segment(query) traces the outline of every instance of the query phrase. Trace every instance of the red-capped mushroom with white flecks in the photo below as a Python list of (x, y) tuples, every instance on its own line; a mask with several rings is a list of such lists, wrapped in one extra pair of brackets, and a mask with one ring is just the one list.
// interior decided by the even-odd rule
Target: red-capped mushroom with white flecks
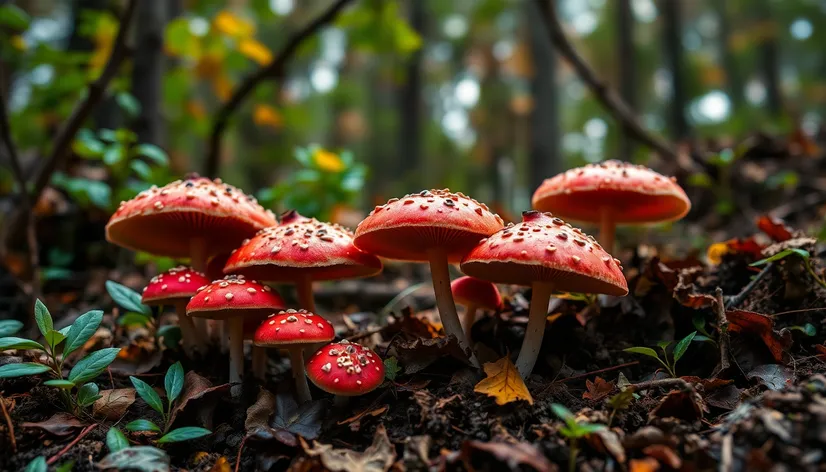
[(600, 225), (599, 240), (606, 250), (613, 252), (615, 224), (637, 224), (666, 222), (679, 220), (689, 212), (692, 203), (673, 177), (669, 178), (643, 166), (612, 160), (597, 164), (590, 164), (580, 168), (572, 169), (545, 180), (535, 192), (532, 198), (532, 205), (535, 210), (551, 212), (563, 218), (581, 222), (596, 223)]
[(186, 315), (186, 306), (189, 301), (197, 292), (199, 288), (209, 283), (208, 279), (202, 274), (189, 267), (179, 266), (152, 278), (148, 285), (144, 288), (141, 302), (146, 305), (153, 306), (173, 305), (176, 311), (182, 335), (182, 341), (185, 352), (191, 357), (197, 353), (204, 354), (207, 346), (206, 341), (208, 334), (197, 330), (191, 318)]
[(503, 220), (485, 205), (460, 193), (453, 193), (447, 190), (426, 190), (416, 194), (408, 195), (400, 199), (392, 199), (384, 205), (377, 206), (358, 227), (355, 234), (355, 245), (363, 250), (386, 258), (411, 261), (429, 262), (438, 310), (447, 335), (454, 335), (473, 365), (479, 368), (479, 364), (464, 334), (450, 289), (449, 262), (458, 262), (482, 239), (503, 228)]
[(225, 273), (236, 273), (270, 282), (290, 282), (296, 285), (299, 303), (303, 309), (315, 311), (311, 282), (367, 277), (378, 274), (383, 268), (378, 258), (353, 246), (353, 234), (347, 229), (335, 224), (321, 222), (313, 218), (306, 218), (292, 210), (282, 215), (280, 224), (263, 230), (232, 253), (225, 266)]
[(374, 390), (383, 383), (385, 376), (385, 369), (382, 359), (372, 350), (359, 344), (344, 340), (324, 346), (309, 358), (306, 364), (307, 377), (320, 389), (336, 395), (336, 403), (341, 405), (346, 397), (362, 395)]
[(287, 349), (289, 353), (299, 402), (303, 403), (311, 400), (310, 393), (305, 372), (303, 351), (306, 346), (322, 343), (326, 343), (334, 339), (335, 331), (332, 324), (320, 316), (306, 310), (299, 310), (289, 309), (272, 315), (262, 322), (256, 331), (254, 338), (254, 344), (259, 347), (274, 347)]
[(461, 265), (462, 272), (472, 276), (497, 283), (532, 286), (532, 294), (528, 325), (516, 366), (522, 376), (527, 377), (533, 369), (539, 352), (544, 334), (549, 301), (553, 290), (623, 296), (628, 293), (628, 287), (619, 262), (604, 250), (594, 239), (556, 217), (536, 211), (523, 212), (523, 222), (509, 226), (484, 240), (466, 256)]
[(198, 292), (190, 301), (187, 306), (187, 312), (188, 316), (228, 321), (229, 330), (230, 382), (240, 382), (243, 371), (244, 359), (243, 352), (244, 318), (251, 317), (257, 319), (262, 319), (275, 310), (283, 308), (284, 303), (280, 296), (272, 289), (253, 280), (247, 280), (242, 276), (231, 275), (200, 288)]
[(465, 333), (468, 339), (472, 340), (471, 331), (472, 326), (475, 321), (476, 313), (478, 309), (496, 311), (501, 308), (502, 300), (500, 293), (496, 285), (486, 280), (483, 280), (468, 276), (464, 276), (456, 279), (451, 282), (451, 292), (456, 303), (465, 307), (464, 324)]

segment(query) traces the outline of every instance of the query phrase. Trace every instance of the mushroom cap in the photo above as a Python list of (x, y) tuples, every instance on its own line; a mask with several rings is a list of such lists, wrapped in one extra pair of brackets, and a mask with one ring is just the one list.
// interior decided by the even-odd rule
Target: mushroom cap
[(480, 308), (488, 310), (496, 310), (500, 308), (502, 301), (498, 288), (492, 282), (468, 276), (464, 276), (456, 279), (451, 282), (451, 289), (455, 302), (467, 306), (474, 305)]
[(368, 393), (378, 387), (384, 381), (385, 369), (382, 359), (374, 352), (368, 348), (356, 343), (351, 343), (346, 340), (329, 344), (320, 349), (306, 361), (306, 373), (308, 378), (319, 388), (329, 393), (344, 396), (356, 396)]
[(182, 181), (178, 180), (160, 188), (154, 187), (140, 193), (133, 199), (122, 203), (106, 225), (106, 239), (110, 242), (129, 249), (145, 251), (157, 255), (173, 257), (189, 257), (191, 238), (202, 237), (206, 239), (208, 252), (212, 254), (231, 250), (237, 247), (243, 239), (250, 237), (260, 229), (277, 223), (273, 214), (259, 205), (253, 197), (245, 194), (234, 186), (222, 183), (219, 179), (211, 180), (199, 177), (193, 177)]
[(668, 178), (646, 167), (614, 160), (597, 164), (591, 164), (564, 172), (544, 181), (535, 192), (532, 198), (532, 208), (541, 211), (548, 211), (567, 219), (586, 222), (600, 222), (601, 207), (610, 207), (612, 218), (616, 223), (653, 223), (679, 220), (689, 212), (691, 204), (686, 194), (673, 177)]
[(313, 218), (305, 218), (293, 210), (282, 215), (281, 224), (263, 229), (231, 254), (223, 270), (227, 273), (237, 273), (263, 280), (281, 282), (289, 282), (308, 276), (315, 280), (332, 280), (373, 276), (382, 271), (382, 264), (377, 257), (354, 247), (352, 232), (336, 224), (321, 222)]
[(143, 291), (141, 302), (146, 305), (161, 305), (165, 302), (171, 302), (183, 300), (188, 300), (197, 293), (198, 289), (203, 286), (209, 284), (209, 280), (201, 273), (189, 267), (179, 266), (169, 270), (152, 278)]
[(503, 228), (503, 221), (498, 215), (490, 211), (486, 205), (460, 193), (453, 193), (448, 190), (425, 190), (417, 194), (410, 194), (400, 199), (395, 198), (382, 205), (377, 206), (358, 226), (355, 233), (355, 247), (380, 256), (392, 259), (412, 261), (428, 261), (428, 251), (437, 248), (445, 248), (450, 262), (457, 262), (483, 238)]
[(305, 310), (288, 309), (271, 315), (258, 326), (253, 339), (256, 346), (267, 347), (273, 347), (302, 344), (328, 343), (335, 338), (335, 330), (332, 324), (322, 317)]
[(261, 284), (254, 280), (247, 280), (242, 276), (231, 275), (213, 282), (198, 289), (198, 293), (192, 297), (186, 309), (189, 316), (222, 320), (238, 316), (262, 319), (275, 310), (284, 308), (284, 303), (279, 294), (267, 286)]
[(628, 292), (627, 283), (618, 260), (613, 258), (591, 237), (550, 214), (536, 211), (523, 212), (523, 222), (511, 225), (479, 243), (462, 261), (461, 270), (468, 275), (498, 283), (525, 285), (530, 285), (535, 282), (551, 282), (556, 290), (589, 293), (601, 293), (624, 297)]

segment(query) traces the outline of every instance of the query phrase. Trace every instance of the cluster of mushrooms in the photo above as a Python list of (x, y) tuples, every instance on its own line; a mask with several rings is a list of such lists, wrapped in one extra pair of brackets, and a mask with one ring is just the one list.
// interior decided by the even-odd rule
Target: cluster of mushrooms
[[(537, 358), (545, 329), (548, 304), (553, 291), (589, 293), (625, 296), (629, 290), (619, 261), (610, 255), (616, 224), (673, 221), (687, 214), (691, 204), (676, 182), (644, 167), (613, 161), (571, 170), (546, 180), (532, 197), (535, 210), (523, 212), (521, 223), (504, 225), (503, 220), (485, 205), (465, 195), (444, 190), (427, 190), (395, 199), (377, 207), (352, 231), (289, 211), (278, 220), (273, 213), (261, 207), (254, 198), (223, 182), (194, 176), (143, 192), (121, 205), (106, 226), (107, 239), (116, 245), (169, 257), (190, 259), (192, 267), (178, 267), (153, 278), (142, 294), (145, 304), (175, 306), (186, 352), (191, 355), (205, 352), (208, 340), (217, 338), (229, 347), (230, 381), (239, 382), (244, 372), (244, 339), (252, 340), (252, 374), (262, 379), (266, 369), (266, 347), (289, 351), (299, 400), (310, 400), (307, 377), (322, 390), (342, 397), (365, 394), (384, 381), (384, 364), (377, 354), (366, 347), (337, 338), (333, 324), (316, 313), (312, 290), (312, 282), (374, 276), (383, 270), (380, 258), (429, 263), (437, 305), (446, 334), (454, 336), (472, 364), (479, 365), (468, 338), (477, 309), (498, 310), (503, 303), (495, 284), (512, 284), (532, 287), (530, 318), (516, 365), (523, 378), (531, 373)], [(287, 309), (283, 300), (273, 288), (261, 282), (295, 284), (299, 307)], [(600, 225), (600, 243), (555, 215)], [(451, 282), (448, 267), (456, 262), (467, 276)], [(464, 330), (456, 309), (454, 298), (466, 306)]]

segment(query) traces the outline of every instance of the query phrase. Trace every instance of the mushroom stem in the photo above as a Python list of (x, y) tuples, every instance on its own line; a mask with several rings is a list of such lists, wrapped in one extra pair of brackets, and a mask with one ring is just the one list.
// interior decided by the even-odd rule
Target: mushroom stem
[(316, 313), (312, 287), (312, 279), (308, 274), (295, 281), (297, 296), (300, 307), (308, 311)]
[(532, 287), (532, 294), (530, 306), (529, 319), (521, 349), (515, 365), (523, 379), (529, 376), (536, 362), (541, 347), (547, 321), (547, 311), (553, 288), (552, 283), (542, 282), (535, 282)]
[(466, 307), (466, 311), (464, 315), (464, 331), (468, 341), (472, 342), (472, 337), (471, 335), (472, 327), (475, 321), (477, 309), (477, 307), (474, 303)]
[[(193, 269), (198, 272), (203, 273), (205, 272), (208, 256), (206, 239), (202, 237), (195, 237), (190, 242), (190, 263)], [(207, 340), (209, 335), (208, 322), (206, 318), (198, 318), (193, 322), (202, 339)]]
[(450, 279), (446, 249), (436, 248), (428, 251), (428, 256), (436, 300), (438, 309), (446, 334), (455, 336), (461, 349), (468, 357), (473, 367), (480, 368), (480, 365), (463, 331), (456, 309), (450, 286)]
[(267, 354), (265, 348), (256, 346), (252, 346), (252, 351), (251, 367), (254, 377), (262, 381), (265, 379), (267, 366)]
[(608, 206), (604, 206), (600, 208), (600, 224), (599, 241), (601, 246), (609, 253), (613, 253), (614, 249), (615, 233), (615, 223), (612, 217), (612, 209)]
[(301, 345), (299, 345), (288, 349), (294, 378), (295, 382), (297, 395), (299, 404), (302, 404), (311, 401), (311, 396), (307, 379), (305, 372), (303, 349)]
[(243, 336), (243, 317), (236, 316), (228, 319), (226, 322), (229, 328), (229, 350), (230, 370), (229, 379), (230, 383), (235, 383), (240, 382), (243, 375), (244, 369)]
[(175, 303), (175, 308), (182, 337), (182, 344), (185, 354), (191, 358), (198, 354), (203, 354), (206, 350), (203, 341), (195, 326), (193, 319), (186, 314), (186, 310), (187, 300), (183, 300)]

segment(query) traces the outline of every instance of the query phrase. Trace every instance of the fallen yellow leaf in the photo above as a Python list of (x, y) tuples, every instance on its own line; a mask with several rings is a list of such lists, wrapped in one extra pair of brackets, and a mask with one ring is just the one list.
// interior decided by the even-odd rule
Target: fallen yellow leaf
[(222, 455), (215, 463), (209, 472), (231, 472), (230, 464), (227, 458)]
[(475, 392), (485, 394), (495, 398), (497, 405), (503, 405), (520, 400), (524, 400), (533, 405), (533, 399), (519, 373), (509, 357), (507, 356), (494, 363), (487, 363), (483, 366), (487, 377), (478, 383), (474, 388)]
[(707, 258), (709, 262), (714, 265), (720, 264), (722, 260), (722, 256), (730, 252), (730, 248), (728, 242), (722, 242), (720, 243), (715, 243), (710, 245), (707, 250)]
[(283, 123), (283, 119), (276, 109), (267, 105), (259, 104), (255, 106), (253, 113), (253, 120), (256, 125), (263, 126), (268, 126), (276, 129), (280, 128)]
[(338, 155), (332, 152), (318, 148), (313, 155), (313, 159), (316, 165), (323, 170), (329, 172), (340, 172), (344, 170), (345, 164)]
[(273, 58), (272, 52), (262, 43), (252, 38), (241, 39), (239, 46), (239, 52), (261, 65), (269, 64)]
[(216, 30), (226, 35), (238, 38), (244, 38), (252, 36), (255, 32), (255, 25), (227, 10), (222, 10), (213, 18), (213, 25)]

